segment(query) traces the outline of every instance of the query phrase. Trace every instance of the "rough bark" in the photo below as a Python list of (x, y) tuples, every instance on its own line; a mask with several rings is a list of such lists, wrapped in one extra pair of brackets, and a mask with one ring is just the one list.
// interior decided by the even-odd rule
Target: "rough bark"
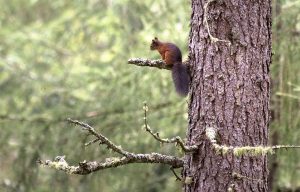
[[(189, 125), (187, 135), (187, 145), (200, 144), (199, 152), (186, 156), (183, 174), (185, 180), (184, 191), (189, 192), (199, 191), (203, 192), (210, 191), (253, 191), (258, 192), (267, 190), (267, 156), (259, 156), (255, 157), (246, 155), (237, 157), (230, 153), (224, 155), (218, 154), (212, 149), (212, 145), (205, 136), (205, 128), (214, 127), (218, 132), (218, 143), (223, 145), (240, 146), (250, 146), (267, 145), (268, 141), (269, 106), (270, 88), (269, 67), (271, 60), (271, 0), (228, 0), (224, 1), (218, 0), (210, 0), (207, 7), (207, 0), (192, 0), (192, 10), (190, 40), (189, 44), (190, 56), (191, 85), (189, 109)], [(212, 37), (208, 33), (208, 29), (205, 22), (205, 5), (207, 9), (207, 22)], [(215, 40), (212, 36), (222, 41)], [(231, 41), (230, 45), (225, 41)]]

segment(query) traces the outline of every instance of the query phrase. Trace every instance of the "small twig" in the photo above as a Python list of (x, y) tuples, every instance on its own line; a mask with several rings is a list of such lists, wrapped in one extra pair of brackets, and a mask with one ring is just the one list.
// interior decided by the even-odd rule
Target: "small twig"
[(170, 169), (173, 173), (175, 176), (177, 181), (181, 181), (182, 180), (177, 174), (174, 169), (174, 167), (170, 167)]
[(156, 153), (152, 153), (150, 154), (132, 154), (131, 156), (125, 157), (120, 157), (122, 158), (116, 157), (106, 158), (104, 162), (100, 162), (94, 161), (88, 162), (86, 161), (80, 162), (78, 166), (71, 166), (66, 162), (64, 158), (57, 158), (56, 157), (54, 161), (48, 160), (44, 161), (40, 160), (37, 161), (37, 163), (43, 166), (63, 171), (69, 174), (74, 174), (85, 175), (96, 171), (110, 168), (117, 167), (128, 164), (137, 163), (157, 163), (169, 165), (173, 167), (174, 168), (178, 168), (183, 167), (183, 159), (173, 156), (164, 155)]
[(121, 146), (118, 146), (116, 145), (107, 138), (101, 134), (96, 132), (93, 127), (85, 123), (77, 121), (78, 120), (73, 120), (69, 118), (67, 120), (72, 123), (79, 125), (85, 130), (92, 135), (96, 136), (95, 137), (109, 148), (118, 153), (127, 157), (132, 155), (133, 154), (129, 152), (122, 149)]
[(85, 143), (84, 146), (86, 147), (99, 141), (101, 140), (98, 138), (97, 138), (93, 140), (88, 142), (89, 143)]
[(278, 92), (277, 91), (276, 96), (278, 96), (287, 97), (293, 99), (299, 100), (300, 102), (300, 97), (296, 96), (296, 95), (284, 93)]
[(252, 181), (260, 182), (264, 182), (264, 180), (262, 179), (251, 178), (246, 176), (244, 176), (238, 173), (234, 172), (232, 174), (233, 178), (240, 179), (244, 179)]
[(276, 150), (279, 149), (283, 149), (296, 148), (300, 148), (300, 146), (296, 145), (274, 145), (276, 146), (272, 146), (272, 149)]
[(159, 133), (154, 133), (150, 127), (147, 122), (147, 115), (148, 107), (146, 102), (144, 102), (143, 111), (144, 109), (144, 126), (145, 130), (149, 133), (157, 140), (162, 143), (174, 143), (180, 146), (183, 151), (186, 152), (193, 152), (197, 150), (198, 149), (198, 145), (186, 146), (184, 143), (182, 139), (178, 136), (174, 137), (169, 139), (170, 138), (160, 138)]
[(230, 47), (231, 43), (231, 42), (227, 40), (222, 40), (215, 37), (211, 34), (208, 22), (208, 7), (211, 2), (215, 1), (217, 0), (208, 0), (206, 4), (204, 6), (204, 22), (208, 32), (208, 34), (210, 38), (213, 43), (220, 42), (224, 42), (229, 44)]

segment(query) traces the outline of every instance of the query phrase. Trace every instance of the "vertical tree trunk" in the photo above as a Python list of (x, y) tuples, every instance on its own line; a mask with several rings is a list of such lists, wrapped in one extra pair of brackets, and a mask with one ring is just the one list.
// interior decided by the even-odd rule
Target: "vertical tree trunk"
[[(192, 82), (191, 89), (191, 100), (189, 106), (189, 124), (187, 139), (187, 144), (201, 144), (198, 152), (191, 155), (187, 155), (183, 175), (185, 179), (184, 192), (191, 192), (199, 191), (203, 192), (210, 191), (214, 192), (223, 191), (240, 191), (244, 192), (253, 191), (258, 192), (267, 190), (267, 156), (252, 157), (246, 154), (236, 158), (231, 152), (225, 155), (216, 154), (205, 134), (205, 128), (210, 127), (216, 128), (218, 135), (217, 144), (236, 146), (248, 146), (268, 145), (268, 132), (270, 87), (269, 68), (271, 60), (271, 0), (211, 0), (207, 6), (207, 0), (192, 0), (192, 10), (190, 40), (189, 44)], [(222, 40), (230, 41), (231, 45), (223, 41), (211, 42), (205, 20), (205, 6), (207, 10), (207, 22), (212, 36)]]

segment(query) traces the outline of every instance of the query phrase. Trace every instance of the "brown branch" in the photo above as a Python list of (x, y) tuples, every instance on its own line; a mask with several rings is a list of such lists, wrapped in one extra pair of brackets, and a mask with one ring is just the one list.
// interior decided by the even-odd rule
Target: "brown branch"
[(78, 120), (73, 120), (69, 118), (67, 120), (72, 123), (77, 124), (75, 125), (80, 125), (83, 129), (89, 132), (90, 134), (95, 136), (101, 143), (105, 145), (112, 150), (118, 153), (127, 157), (132, 155), (133, 154), (127, 151), (126, 151), (119, 146), (116, 145), (107, 138), (101, 134), (96, 132), (93, 127), (85, 123), (77, 121)]
[(176, 180), (181, 181), (182, 180), (177, 174), (174, 169), (174, 167), (170, 167), (170, 169), (176, 178)]
[(171, 138), (160, 138), (159, 133), (154, 133), (148, 124), (147, 119), (147, 115), (148, 107), (146, 102), (145, 102), (143, 107), (144, 113), (144, 126), (145, 130), (149, 133), (158, 141), (162, 143), (175, 143), (175, 144), (180, 146), (183, 151), (187, 153), (188, 152), (194, 152), (198, 149), (198, 145), (194, 145), (190, 146), (185, 145), (182, 139), (178, 136)]
[(117, 167), (124, 165), (135, 163), (157, 163), (169, 165), (174, 168), (178, 168), (183, 167), (183, 159), (173, 156), (164, 155), (156, 153), (146, 154), (133, 154), (133, 152), (130, 156), (124, 157), (120, 157), (122, 158), (116, 157), (106, 158), (104, 162), (91, 161), (89, 162), (86, 161), (80, 162), (78, 166), (70, 166), (64, 159), (64, 157), (55, 158), (55, 161), (47, 160), (45, 161), (39, 160), (36, 162), (43, 166), (63, 171), (69, 174), (74, 174), (85, 175), (97, 171), (110, 168)]
[(101, 145), (102, 144), (104, 143), (100, 141), (99, 138), (97, 138), (93, 140), (88, 142), (89, 143), (85, 143), (84, 146), (86, 147), (99, 141)]

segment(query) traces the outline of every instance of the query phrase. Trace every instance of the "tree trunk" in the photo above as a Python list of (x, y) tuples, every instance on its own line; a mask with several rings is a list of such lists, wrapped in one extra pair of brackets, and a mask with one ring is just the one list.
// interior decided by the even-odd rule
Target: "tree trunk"
[[(187, 134), (187, 144), (200, 144), (199, 152), (186, 156), (183, 175), (185, 181), (184, 192), (229, 191), (256, 192), (267, 191), (267, 177), (268, 173), (266, 156), (260, 156), (254, 157), (246, 154), (236, 158), (231, 152), (225, 155), (216, 154), (210, 142), (205, 135), (206, 127), (214, 127), (218, 133), (217, 143), (221, 145), (240, 146), (255, 146), (268, 144), (268, 133), (270, 88), (269, 67), (271, 60), (271, 0), (254, 1), (250, 0), (211, 0), (207, 6), (207, 0), (192, 0), (191, 30), (189, 43), (190, 57), (190, 67), (192, 82), (189, 109), (189, 126)], [(221, 40), (231, 41), (231, 45), (224, 41), (213, 42), (208, 33), (208, 26), (212, 36)], [(207, 15), (205, 11), (205, 7), (207, 7)], [(205, 20), (205, 15), (207, 19), (207, 26)]]

